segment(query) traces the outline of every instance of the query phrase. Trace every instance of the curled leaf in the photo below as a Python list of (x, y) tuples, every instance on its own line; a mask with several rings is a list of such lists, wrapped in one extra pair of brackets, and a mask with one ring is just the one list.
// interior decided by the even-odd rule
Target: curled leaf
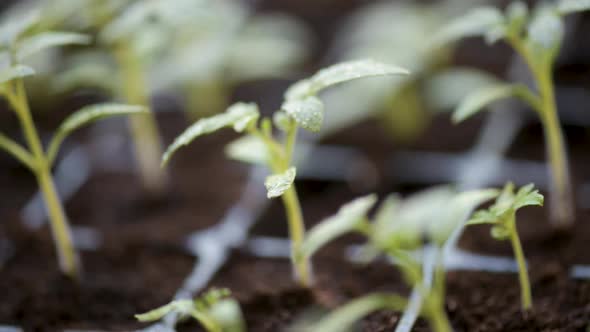
[(406, 75), (410, 73), (403, 68), (375, 61), (370, 59), (364, 60), (356, 60), (339, 63), (326, 68), (322, 69), (310, 78), (297, 82), (288, 89), (285, 95), (287, 100), (298, 99), (302, 99), (309, 96), (315, 95), (325, 88), (348, 81), (369, 77), (392, 75)]
[(325, 219), (309, 231), (301, 247), (301, 257), (310, 257), (319, 249), (327, 243), (336, 238), (346, 233), (354, 230), (366, 217), (369, 210), (373, 207), (377, 200), (376, 195), (370, 195), (358, 198), (342, 206), (336, 214)]
[(229, 107), (226, 112), (207, 118), (199, 120), (188, 128), (179, 136), (173, 142), (166, 151), (162, 159), (162, 165), (165, 165), (176, 151), (180, 148), (187, 145), (200, 136), (205, 135), (226, 127), (232, 126), (236, 131), (240, 132), (244, 130), (258, 119), (259, 115), (258, 105), (251, 103), (245, 103), (239, 102)]
[(67, 45), (84, 45), (90, 43), (90, 37), (87, 35), (75, 33), (63, 32), (44, 32), (24, 39), (18, 43), (17, 50), (17, 58), (21, 61), (25, 58), (48, 48)]
[(149, 322), (156, 321), (161, 319), (168, 314), (172, 312), (178, 313), (183, 317), (191, 316), (190, 315), (193, 308), (193, 302), (190, 300), (177, 300), (165, 305), (142, 314), (136, 314), (135, 317), (138, 320), (142, 322)]
[(282, 196), (284, 192), (288, 190), (294, 182), (296, 175), (296, 167), (291, 167), (281, 174), (276, 174), (268, 176), (265, 181), (265, 186), (267, 190), (267, 196), (270, 200), (270, 198), (274, 198)]
[(251, 164), (266, 165), (270, 159), (268, 149), (263, 140), (258, 137), (250, 135), (246, 135), (237, 139), (230, 143), (225, 148), (225, 153), (229, 158)]
[(81, 127), (98, 120), (114, 116), (135, 114), (149, 112), (146, 108), (142, 106), (111, 103), (103, 103), (101, 104), (95, 104), (84, 107), (68, 117), (58, 129), (49, 146), (48, 153), (48, 159), (51, 163), (55, 158), (60, 146), (64, 139), (70, 134)]
[(454, 42), (462, 38), (476, 36), (484, 35), (493, 28), (504, 24), (504, 18), (502, 13), (497, 8), (491, 7), (481, 7), (472, 10), (463, 16), (456, 19), (449, 24), (437, 33), (434, 38), (433, 43), (435, 47), (438, 47), (448, 43)]
[(321, 100), (314, 96), (310, 96), (303, 99), (286, 100), (281, 107), (290, 117), (292, 117), (299, 126), (312, 132), (319, 132), (323, 123), (324, 113), (324, 106)]
[(458, 123), (463, 121), (483, 110), (490, 104), (495, 101), (514, 96), (518, 87), (517, 85), (509, 84), (499, 84), (480, 89), (467, 96), (461, 103), (454, 112), (452, 118), (453, 122)]
[(31, 68), (27, 66), (23, 65), (16, 65), (5, 69), (0, 72), (0, 85), (18, 78), (29, 76), (35, 74), (35, 71)]

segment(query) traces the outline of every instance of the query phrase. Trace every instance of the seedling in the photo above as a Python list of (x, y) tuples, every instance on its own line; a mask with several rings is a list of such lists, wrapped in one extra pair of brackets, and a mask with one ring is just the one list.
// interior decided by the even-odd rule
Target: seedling
[(191, 317), (197, 321), (209, 332), (241, 332), (245, 331), (245, 325), (240, 307), (237, 301), (229, 297), (231, 294), (229, 290), (225, 289), (212, 289), (203, 294), (202, 296), (194, 300), (176, 300), (166, 305), (143, 314), (138, 314), (134, 316), (141, 322), (150, 322), (159, 320), (172, 313), (177, 314), (181, 320), (191, 318)]
[(144, 111), (143, 107), (117, 104), (103, 104), (87, 106), (68, 117), (60, 126), (45, 150), (38, 133), (34, 125), (27, 98), (23, 78), (34, 74), (34, 70), (21, 62), (27, 57), (50, 47), (72, 44), (86, 44), (89, 38), (83, 35), (60, 32), (47, 32), (26, 36), (25, 32), (35, 23), (36, 17), (32, 16), (27, 19), (4, 23), (0, 28), (0, 61), (3, 65), (0, 69), (0, 96), (7, 100), (18, 119), (27, 144), (26, 148), (0, 133), (0, 147), (12, 155), (35, 174), (37, 181), (42, 193), (51, 223), (52, 232), (56, 245), (56, 249), (61, 270), (70, 277), (78, 277), (78, 259), (73, 245), (70, 231), (64, 210), (57, 193), (51, 173), (51, 169), (56, 159), (61, 144), (67, 136), (77, 129), (94, 121), (109, 116), (140, 113)]
[(562, 19), (563, 15), (590, 9), (590, 2), (582, 0), (561, 0), (552, 5), (543, 2), (539, 4), (531, 15), (525, 3), (518, 1), (509, 5), (504, 13), (493, 7), (485, 7), (474, 10), (451, 24), (438, 35), (436, 45), (470, 36), (483, 35), (489, 44), (504, 39), (525, 61), (534, 79), (536, 86), (534, 91), (522, 84), (500, 84), (477, 91), (467, 96), (453, 114), (453, 121), (458, 123), (481, 111), (489, 104), (500, 99), (518, 97), (536, 111), (544, 128), (551, 175), (551, 220), (557, 227), (569, 227), (574, 221), (574, 205), (566, 151), (556, 105), (552, 70), (562, 42), (564, 31)]
[[(407, 305), (407, 310), (411, 310), (410, 316), (416, 317), (420, 314), (426, 318), (434, 331), (439, 332), (453, 331), (444, 310), (445, 288), (444, 255), (447, 241), (463, 224), (475, 207), (494, 197), (498, 194), (496, 190), (480, 190), (457, 193), (448, 187), (440, 187), (421, 192), (403, 200), (394, 195), (388, 196), (377, 210), (373, 221), (369, 221), (368, 212), (376, 204), (376, 197), (371, 195), (360, 198), (343, 206), (337, 214), (325, 220), (310, 230), (303, 243), (299, 255), (308, 259), (322, 247), (337, 237), (350, 232), (355, 232), (365, 235), (369, 242), (362, 251), (362, 255), (369, 259), (383, 253), (395, 261), (400, 269), (407, 284), (419, 292), (421, 299), (415, 306)], [(351, 324), (371, 312), (383, 309), (403, 311), (408, 301), (396, 294), (370, 294), (351, 302), (331, 313), (314, 326), (313, 331), (333, 332), (346, 330)], [(407, 322), (404, 331), (409, 331), (413, 322)]]
[(530, 184), (519, 189), (515, 196), (514, 191), (514, 185), (508, 182), (494, 204), (487, 209), (476, 212), (468, 222), (469, 225), (480, 224), (492, 224), (491, 233), (492, 237), (498, 240), (510, 240), (515, 255), (519, 270), (519, 278), (521, 290), (521, 302), (523, 310), (528, 310), (532, 308), (532, 300), (531, 289), (525, 259), (516, 226), (516, 211), (522, 207), (533, 205), (543, 205), (543, 196), (534, 189), (534, 185)]
[[(239, 133), (246, 132), (248, 136), (232, 144), (232, 149), (241, 160), (260, 163), (269, 167), (273, 174), (266, 178), (265, 184), (268, 198), (281, 197), (285, 206), (292, 246), (292, 260), (296, 278), (302, 285), (309, 286), (312, 282), (312, 273), (308, 260), (300, 259), (294, 254), (299, 250), (305, 234), (305, 228), (299, 200), (294, 184), (296, 169), (293, 165), (293, 157), (296, 144), (296, 138), (299, 127), (314, 132), (320, 131), (324, 115), (323, 103), (317, 96), (319, 92), (333, 85), (356, 79), (374, 76), (408, 74), (404, 69), (368, 60), (360, 60), (337, 64), (321, 70), (310, 78), (297, 82), (286, 91), (285, 98), (280, 110), (274, 113), (273, 120), (265, 117), (259, 122), (260, 113), (257, 105), (253, 103), (237, 103), (229, 107), (225, 113), (199, 120), (178, 137), (164, 154), (162, 165), (166, 164), (178, 149), (188, 144), (198, 137), (226, 127), (232, 127)], [(283, 134), (282, 139), (274, 137), (272, 130), (272, 121)], [(253, 143), (258, 149), (252, 149)]]

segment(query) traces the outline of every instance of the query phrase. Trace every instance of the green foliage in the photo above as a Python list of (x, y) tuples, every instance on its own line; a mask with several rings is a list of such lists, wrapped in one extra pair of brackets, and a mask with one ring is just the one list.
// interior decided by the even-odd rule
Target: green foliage
[(19, 42), (16, 53), (19, 60), (20, 61), (30, 56), (49, 48), (70, 45), (82, 45), (89, 44), (91, 40), (89, 36), (77, 33), (63, 32), (43, 32), (26, 38)]
[(255, 123), (259, 116), (258, 105), (251, 103), (237, 103), (229, 107), (226, 112), (215, 116), (199, 120), (188, 128), (179, 136), (175, 140), (165, 152), (162, 161), (164, 166), (178, 149), (189, 144), (195, 139), (200, 136), (212, 133), (226, 127), (233, 127), (238, 132), (242, 132), (249, 126)]
[(149, 111), (144, 107), (131, 105), (111, 103), (104, 103), (102, 104), (95, 104), (84, 107), (66, 118), (59, 128), (57, 130), (54, 137), (50, 143), (47, 154), (50, 164), (52, 164), (57, 154), (59, 147), (65, 138), (74, 131), (95, 121), (106, 118), (123, 115), (131, 115), (141, 113), (146, 113)]
[[(455, 231), (463, 226), (470, 215), (477, 206), (497, 196), (499, 191), (490, 189), (468, 191), (459, 193), (446, 185), (419, 192), (403, 200), (395, 195), (389, 195), (378, 208), (372, 221), (368, 217), (369, 210), (374, 206), (377, 198), (373, 195), (362, 197), (343, 206), (337, 214), (324, 220), (309, 231), (301, 247), (300, 257), (308, 258), (323, 246), (337, 237), (347, 233), (356, 232), (364, 235), (369, 239), (364, 251), (372, 257), (382, 253), (395, 260), (408, 284), (422, 294), (423, 303), (422, 315), (429, 320), (435, 331), (450, 331), (450, 326), (444, 312), (444, 271), (442, 267), (444, 248), (447, 241)], [(353, 301), (332, 313), (313, 326), (313, 331), (342, 331), (370, 312), (382, 309), (401, 310), (405, 307), (406, 300), (396, 295), (382, 294), (374, 294)], [(419, 249), (426, 266), (428, 252), (434, 250), (436, 256), (435, 265), (438, 272), (431, 276), (432, 272), (422, 271), (421, 264), (414, 252)], [(424, 281), (429, 278), (434, 278), (431, 287)], [(429, 266), (429, 270), (435, 270), (434, 266)]]
[[(555, 226), (568, 227), (574, 222), (574, 209), (572, 195), (572, 189), (567, 160), (556, 104), (552, 73), (555, 60), (558, 54), (564, 35), (564, 25), (561, 16), (590, 8), (587, 1), (558, 1), (552, 4), (540, 2), (530, 15), (525, 2), (516, 1), (507, 7), (505, 13), (501, 13), (496, 9), (487, 8), (478, 10), (476, 15), (472, 13), (466, 15), (442, 30), (436, 40), (447, 42), (467, 36), (482, 35), (490, 42), (505, 40), (523, 59), (529, 68), (536, 85), (534, 90), (523, 85), (503, 84), (483, 89), (467, 95), (453, 115), (453, 121), (459, 122), (484, 109), (489, 103), (509, 97), (517, 97), (527, 103), (539, 116), (543, 124), (547, 141), (552, 184), (552, 202), (551, 219)], [(486, 20), (480, 17), (482, 24), (477, 25), (478, 18), (483, 10), (490, 19)], [(499, 16), (499, 20), (492, 18)]]
[(346, 233), (357, 230), (365, 222), (368, 213), (377, 200), (376, 195), (368, 195), (354, 200), (342, 206), (336, 214), (323, 220), (309, 231), (300, 249), (302, 257), (310, 257), (319, 249), (332, 240)]
[(402, 311), (405, 307), (407, 301), (403, 298), (394, 294), (370, 294), (356, 299), (337, 309), (322, 319), (310, 329), (304, 329), (304, 332), (322, 331), (323, 332), (339, 332), (348, 331), (353, 324), (367, 315), (378, 310), (386, 309), (391, 310)]
[(11, 81), (28, 76), (34, 75), (35, 73), (34, 69), (24, 65), (16, 65), (3, 69), (0, 73), (0, 84), (4, 84)]
[(508, 182), (496, 200), (488, 209), (477, 211), (467, 223), (471, 225), (482, 224), (492, 224), (491, 236), (498, 240), (510, 240), (515, 254), (519, 269), (519, 275), (521, 290), (522, 306), (524, 310), (532, 308), (532, 299), (530, 285), (524, 255), (518, 235), (516, 224), (516, 212), (521, 208), (527, 206), (542, 206), (545, 198), (535, 189), (533, 184), (526, 185), (518, 190), (516, 194), (514, 192), (514, 185)]
[(170, 313), (176, 313), (182, 320), (191, 317), (196, 320), (209, 332), (240, 332), (245, 330), (242, 314), (239, 306), (236, 301), (230, 298), (231, 292), (226, 289), (211, 289), (199, 297), (194, 300), (177, 300), (163, 306), (142, 314), (135, 315), (136, 319), (142, 322), (148, 322), (160, 320)]
[(265, 181), (265, 186), (267, 190), (267, 196), (269, 199), (279, 197), (283, 195), (292, 185), (295, 179), (296, 173), (296, 167), (291, 167), (282, 173), (268, 176)]
[[(514, 185), (508, 182), (494, 204), (487, 209), (479, 211), (469, 220), (468, 224), (491, 224), (495, 226), (492, 229), (492, 236), (499, 240), (508, 240), (509, 230), (512, 226), (506, 223), (509, 223), (518, 209), (525, 206), (537, 205), (539, 206), (543, 205), (544, 197), (534, 189), (534, 185), (530, 184), (520, 188), (516, 194), (514, 194)], [(506, 236), (494, 236), (494, 234), (503, 234)]]
[(368, 77), (396, 75), (406, 75), (410, 73), (402, 68), (385, 64), (370, 59), (368, 60), (359, 60), (344, 62), (325, 68), (321, 70), (310, 78), (297, 82), (288, 89), (285, 95), (286, 100), (291, 100), (304, 99), (309, 96), (314, 96), (323, 90), (331, 86), (349, 81)]
[[(310, 78), (297, 82), (287, 90), (281, 109), (276, 112), (271, 119), (265, 117), (259, 121), (260, 113), (256, 104), (238, 103), (230, 106), (225, 113), (199, 120), (178, 137), (166, 151), (162, 160), (163, 165), (167, 163), (175, 152), (181, 147), (188, 144), (198, 137), (231, 126), (238, 132), (245, 132), (248, 136), (232, 143), (225, 150), (231, 157), (248, 162), (263, 163), (274, 173), (265, 180), (268, 198), (281, 197), (285, 206), (292, 240), (292, 260), (300, 282), (305, 285), (311, 284), (311, 272), (306, 259), (301, 259), (300, 250), (305, 232), (302, 214), (294, 183), (296, 171), (292, 164), (296, 141), (297, 131), (299, 127), (313, 131), (320, 131), (324, 110), (323, 104), (316, 94), (329, 86), (348, 81), (367, 77), (408, 73), (403, 69), (369, 60), (360, 60), (335, 65), (321, 70)], [(273, 123), (283, 133), (283, 138), (275, 138), (273, 134)]]

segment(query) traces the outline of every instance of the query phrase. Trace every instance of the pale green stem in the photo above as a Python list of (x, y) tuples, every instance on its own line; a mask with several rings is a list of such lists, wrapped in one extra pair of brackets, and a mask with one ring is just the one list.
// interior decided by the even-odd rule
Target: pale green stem
[(445, 310), (445, 288), (446, 272), (443, 266), (439, 263), (436, 268), (433, 282), (433, 286), (428, 297), (428, 310), (427, 317), (433, 331), (438, 332), (452, 332), (453, 330)]
[(286, 209), (288, 223), (291, 242), (291, 258), (294, 265), (295, 273), (297, 279), (303, 286), (308, 287), (313, 283), (312, 272), (310, 262), (308, 258), (302, 258), (297, 255), (300, 251), (301, 246), (305, 235), (305, 226), (302, 215), (300, 203), (296, 191), (294, 183), (281, 197)]
[(536, 110), (539, 114), (544, 127), (545, 137), (547, 144), (547, 150), (551, 175), (551, 221), (557, 226), (561, 228), (567, 228), (571, 226), (574, 221), (574, 214), (573, 197), (567, 157), (563, 135), (556, 106), (552, 73), (552, 59), (548, 58), (544, 59), (535, 58), (535, 57), (524, 44), (521, 38), (516, 36), (510, 36), (509, 41), (512, 46), (521, 56), (525, 61), (534, 77), (537, 83), (540, 96), (540, 104)]
[(519, 279), (521, 291), (521, 305), (523, 310), (528, 310), (532, 308), (532, 300), (531, 289), (528, 274), (526, 262), (518, 235), (515, 223), (514, 216), (512, 216), (508, 226), (510, 231), (510, 239), (519, 270)]
[(574, 221), (574, 214), (573, 197), (566, 150), (562, 131), (556, 107), (554, 92), (554, 87), (550, 68), (548, 70), (538, 75), (539, 87), (542, 99), (543, 110), (542, 117), (547, 144), (547, 151), (549, 159), (552, 179), (550, 204), (551, 210), (551, 219), (557, 227), (569, 228)]
[(13, 106), (21, 124), (25, 138), (35, 160), (35, 174), (44, 199), (45, 204), (48, 214), (55, 243), (60, 268), (67, 275), (73, 278), (78, 278), (79, 274), (78, 261), (78, 257), (73, 244), (70, 228), (51, 175), (51, 171), (40, 140), (31, 116), (22, 79), (18, 79), (15, 84), (15, 97), (11, 98)]
[[(135, 148), (135, 154), (143, 184), (149, 192), (158, 195), (165, 191), (167, 184), (167, 175), (164, 170), (160, 167), (160, 159), (162, 155), (162, 147), (155, 117), (152, 111), (148, 113), (129, 117), (129, 125)], [(127, 103), (144, 106), (150, 109), (150, 103), (146, 85), (146, 80), (140, 60), (129, 46), (122, 43), (116, 46), (115, 53), (122, 76), (124, 97)]]

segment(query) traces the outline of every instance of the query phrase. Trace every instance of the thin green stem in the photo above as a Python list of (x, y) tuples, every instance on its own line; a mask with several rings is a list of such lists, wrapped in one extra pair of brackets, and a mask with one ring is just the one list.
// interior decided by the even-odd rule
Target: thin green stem
[(428, 312), (427, 317), (432, 328), (436, 332), (452, 332), (453, 330), (445, 310), (445, 299), (446, 291), (445, 293), (446, 272), (442, 263), (442, 256), (439, 255), (435, 269), (433, 284), (428, 296)]
[(291, 242), (291, 258), (294, 266), (296, 278), (303, 286), (308, 287), (313, 283), (311, 266), (308, 258), (300, 258), (297, 254), (299, 252), (305, 236), (305, 226), (302, 215), (300, 203), (296, 191), (294, 183), (281, 197), (285, 206)]
[(519, 270), (519, 279), (521, 291), (521, 305), (523, 310), (528, 310), (532, 308), (532, 300), (531, 289), (528, 274), (526, 262), (518, 235), (515, 223), (514, 216), (511, 217), (513, 218), (509, 221), (510, 239)]
[(544, 129), (551, 176), (551, 221), (560, 228), (569, 228), (574, 220), (574, 214), (573, 197), (567, 157), (564, 140), (557, 109), (552, 74), (553, 57), (547, 54), (540, 57), (535, 57), (526, 46), (521, 37), (511, 36), (508, 40), (510, 44), (525, 61), (536, 81), (540, 100), (536, 110), (540, 115)]
[(550, 164), (552, 181), (551, 192), (551, 220), (559, 227), (570, 227), (574, 220), (574, 216), (573, 197), (566, 150), (562, 131), (556, 107), (553, 79), (552, 80), (551, 68), (539, 74), (538, 80), (540, 92), (542, 97), (543, 111), (542, 121), (544, 125), (545, 136), (548, 144), (547, 149)]
[(51, 224), (51, 228), (55, 243), (60, 268), (67, 275), (74, 278), (79, 277), (78, 262), (78, 257), (74, 247), (69, 225), (61, 202), (57, 193), (51, 174), (51, 170), (38, 135), (34, 125), (28, 104), (27, 98), (22, 79), (17, 79), (14, 88), (14, 95), (9, 99), (16, 113), (21, 125), (26, 140), (35, 162), (35, 174), (42, 193)]
[(30, 153), (17, 143), (12, 140), (1, 133), (0, 134), (0, 148), (5, 150), (11, 154), (33, 172), (35, 171), (36, 164), (34, 158)]
[(194, 308), (191, 312), (192, 317), (200, 323), (204, 327), (206, 331), (211, 332), (223, 332), (222, 329), (216, 321), (211, 318), (206, 314), (199, 311), (195, 309)]
[[(152, 111), (147, 113), (135, 116), (129, 118), (129, 125), (135, 148), (135, 153), (140, 173), (144, 186), (152, 193), (157, 195), (162, 193), (165, 189), (167, 185), (167, 176), (164, 170), (160, 166), (160, 160), (162, 153), (162, 148), (155, 117)], [(140, 105), (150, 108), (150, 104), (146, 84), (146, 80), (140, 60), (129, 46), (122, 43), (115, 46), (115, 53), (122, 74), (123, 88), (123, 94), (126, 101), (131, 104)]]
[(49, 167), (43, 165), (39, 170), (37, 174), (37, 180), (43, 194), (44, 200), (51, 222), (51, 227), (58, 254), (59, 265), (62, 271), (70, 277), (77, 279), (79, 276), (79, 259), (74, 247), (70, 228), (67, 219), (50, 173)]

